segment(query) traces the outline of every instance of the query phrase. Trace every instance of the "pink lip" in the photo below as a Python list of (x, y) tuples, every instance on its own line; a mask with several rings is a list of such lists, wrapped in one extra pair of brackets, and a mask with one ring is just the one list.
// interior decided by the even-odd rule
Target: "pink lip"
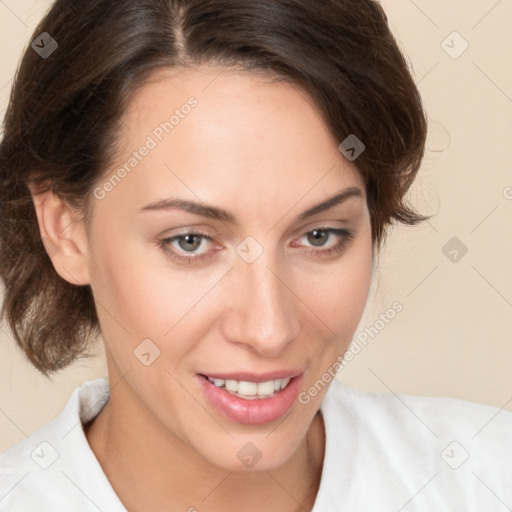
[[(204, 376), (197, 374), (196, 377), (208, 401), (227, 418), (238, 423), (254, 425), (268, 423), (279, 419), (289, 411), (297, 397), (302, 379), (302, 374), (293, 376), (286, 388), (280, 391), (270, 398), (247, 400), (230, 394), (226, 389), (217, 387), (209, 382)], [(220, 376), (208, 375), (213, 378), (223, 378), (227, 380), (245, 380), (259, 382), (276, 379), (282, 377), (268, 377), (278, 373), (260, 375), (241, 373)], [(283, 376), (283, 371), (278, 374)]]

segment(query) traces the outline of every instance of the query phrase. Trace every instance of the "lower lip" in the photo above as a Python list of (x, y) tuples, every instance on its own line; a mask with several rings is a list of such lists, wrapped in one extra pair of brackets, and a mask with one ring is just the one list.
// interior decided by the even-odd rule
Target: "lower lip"
[(292, 378), (286, 388), (282, 390), (272, 397), (260, 399), (248, 400), (232, 395), (224, 388), (218, 387), (211, 383), (204, 376), (196, 375), (208, 399), (216, 409), (220, 411), (224, 416), (233, 421), (244, 424), (262, 424), (274, 421), (280, 418), (288, 412), (296, 399), (298, 394), (300, 382), (302, 379), (302, 375), (297, 376)]

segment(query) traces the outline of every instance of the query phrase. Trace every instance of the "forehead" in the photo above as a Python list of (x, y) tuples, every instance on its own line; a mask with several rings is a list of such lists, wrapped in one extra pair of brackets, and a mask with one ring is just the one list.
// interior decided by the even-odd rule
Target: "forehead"
[(258, 198), (252, 205), (239, 203), (248, 211), (252, 207), (255, 214), (276, 205), (289, 207), (306, 194), (312, 198), (300, 205), (305, 207), (316, 198), (324, 199), (338, 189), (352, 185), (362, 185), (358, 170), (340, 154), (338, 145), (310, 97), (300, 88), (287, 82), (272, 80), (262, 74), (216, 67), (202, 67), (190, 69), (163, 70), (151, 77), (131, 98), (123, 117), (124, 123), (120, 138), (120, 152), (112, 170), (135, 158), (134, 153), (144, 146), (151, 147), (130, 171), (123, 188), (126, 193), (132, 193), (137, 206), (176, 194), (193, 199), (199, 198), (218, 205), (229, 197), (233, 203), (237, 197)]
[[(192, 68), (162, 69), (152, 75), (131, 97), (123, 117), (124, 129), (120, 139), (129, 144), (136, 144), (142, 135), (149, 134), (170, 147), (179, 140), (181, 146), (187, 140), (197, 148), (199, 143), (213, 152), (222, 151), (229, 146), (233, 155), (243, 149), (246, 157), (250, 158), (250, 149), (256, 149), (260, 154), (264, 146), (275, 155), (278, 151), (282, 153), (300, 152), (302, 142), (306, 148), (316, 145), (319, 151), (325, 150), (327, 145), (331, 151), (338, 144), (326, 126), (314, 102), (304, 90), (284, 79), (273, 78), (261, 71), (256, 72), (216, 66), (204, 66)], [(243, 140), (245, 144), (233, 147), (232, 142)], [(290, 147), (285, 147), (282, 142), (297, 141)], [(192, 102), (196, 105), (191, 109), (188, 105)]]

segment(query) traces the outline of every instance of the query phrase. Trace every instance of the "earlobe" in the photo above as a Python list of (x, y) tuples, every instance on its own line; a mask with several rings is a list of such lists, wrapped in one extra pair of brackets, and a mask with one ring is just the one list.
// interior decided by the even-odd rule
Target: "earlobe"
[(41, 238), (47, 253), (50, 258), (57, 273), (64, 279), (74, 285), (89, 285), (88, 258), (88, 243), (82, 220), (78, 222), (78, 213), (66, 202), (50, 190), (36, 194), (34, 187), (29, 185), (36, 213)]

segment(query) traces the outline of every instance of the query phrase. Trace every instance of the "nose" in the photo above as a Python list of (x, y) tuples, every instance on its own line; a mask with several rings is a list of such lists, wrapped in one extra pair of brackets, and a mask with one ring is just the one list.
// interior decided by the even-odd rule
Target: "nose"
[(280, 271), (274, 260), (264, 257), (265, 252), (255, 261), (249, 264), (242, 260), (238, 261), (230, 276), (229, 298), (230, 306), (224, 318), (223, 329), (225, 338), (231, 342), (245, 345), (264, 356), (271, 357), (280, 355), (294, 339), (298, 337), (300, 330), (300, 323), (297, 313), (297, 298), (286, 279), (287, 273)]

